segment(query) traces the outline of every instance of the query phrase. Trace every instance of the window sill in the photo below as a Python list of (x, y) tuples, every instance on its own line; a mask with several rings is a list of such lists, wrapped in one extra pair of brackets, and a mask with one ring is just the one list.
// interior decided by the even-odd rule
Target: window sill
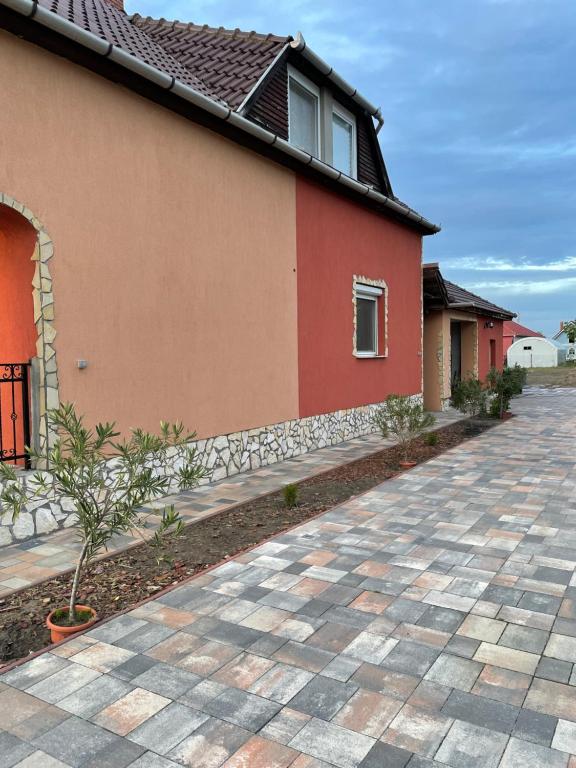
[(386, 359), (388, 355), (379, 355), (363, 354), (353, 353), (353, 356), (358, 359), (362, 360), (362, 359), (366, 360), (379, 359)]

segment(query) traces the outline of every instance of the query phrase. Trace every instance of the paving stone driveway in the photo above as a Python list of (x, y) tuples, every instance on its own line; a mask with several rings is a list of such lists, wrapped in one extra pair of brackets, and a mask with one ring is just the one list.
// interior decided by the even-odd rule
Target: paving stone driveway
[(533, 391), (515, 402), (516, 418), (161, 597), (5, 674), (0, 679), (0, 766), (9, 767), (173, 768), (183, 765), (199, 768), (434, 768), (563, 768), (576, 766), (576, 390)]

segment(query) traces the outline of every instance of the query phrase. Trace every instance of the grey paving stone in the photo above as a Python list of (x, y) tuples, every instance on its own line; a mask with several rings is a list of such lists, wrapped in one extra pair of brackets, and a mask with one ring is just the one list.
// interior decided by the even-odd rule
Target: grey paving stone
[(361, 665), (362, 661), (358, 659), (348, 657), (344, 655), (339, 655), (328, 664), (320, 673), (321, 675), (345, 682), (354, 674)]
[(572, 574), (573, 573), (570, 571), (551, 567), (539, 566), (532, 576), (533, 579), (561, 585), (569, 585)]
[(138, 654), (129, 659), (125, 662), (111, 670), (109, 674), (122, 680), (126, 681), (130, 681), (139, 675), (158, 664), (157, 660), (148, 656)]
[(513, 737), (508, 743), (500, 764), (500, 768), (544, 768), (566, 768), (569, 756), (564, 753), (527, 741), (523, 741)]
[(407, 751), (382, 742), (377, 742), (368, 754), (360, 764), (359, 768), (405, 768), (413, 754)]
[(143, 747), (123, 739), (114, 744), (113, 749), (104, 748), (97, 753), (90, 759), (82, 765), (82, 768), (126, 768), (133, 765), (134, 760), (140, 757), (145, 751)]
[(336, 606), (331, 608), (322, 614), (322, 619), (336, 624), (340, 624), (350, 626), (362, 630), (366, 628), (371, 623), (374, 618), (372, 614), (341, 606)]
[(483, 668), (483, 664), (471, 660), (443, 653), (436, 660), (425, 676), (425, 680), (430, 680), (448, 687), (455, 688), (464, 691), (470, 691)]
[(40, 656), (5, 673), (1, 678), (3, 682), (21, 690), (25, 690), (48, 677), (72, 664), (67, 660), (49, 653), (45, 653)]
[(504, 631), (497, 644), (520, 650), (541, 654), (548, 640), (549, 633), (543, 630), (511, 624), (509, 624)]
[(146, 626), (147, 622), (127, 615), (123, 615), (95, 628), (87, 633), (88, 636), (100, 641), (113, 644), (122, 637)]
[(386, 608), (383, 615), (399, 623), (403, 622), (412, 624), (416, 624), (421, 617), (428, 611), (429, 606), (419, 602), (398, 598)]
[(299, 611), (300, 614), (314, 618), (320, 617), (324, 615), (326, 611), (330, 610), (333, 606), (333, 604), (319, 598), (308, 601)]
[(561, 599), (556, 597), (540, 593), (526, 591), (523, 595), (520, 601), (516, 604), (518, 608), (548, 614), (557, 614), (561, 604)]
[(21, 740), (11, 733), (0, 731), (0, 765), (4, 768), (10, 768), (34, 752), (36, 749), (26, 742)]
[(99, 677), (101, 673), (89, 668), (76, 664), (70, 664), (70, 665), (51, 676), (42, 680), (26, 690), (31, 694), (49, 703), (56, 703), (89, 683)]
[(334, 658), (336, 654), (298, 642), (293, 641), (289, 641), (273, 654), (273, 658), (291, 665), (298, 666), (304, 669), (315, 672), (319, 672)]
[(202, 710), (205, 705), (216, 697), (229, 690), (228, 686), (212, 680), (203, 680), (180, 697), (179, 701), (197, 710)]
[(179, 703), (171, 703), (137, 728), (128, 734), (126, 738), (133, 742), (161, 755), (165, 755), (173, 748), (201, 725), (208, 720), (208, 715)]
[(406, 674), (424, 676), (440, 654), (440, 650), (409, 641), (400, 641), (381, 662), (382, 667)]
[(456, 690), (454, 690), (448, 698), (441, 711), (445, 715), (477, 725), (491, 730), (509, 734), (513, 729), (520, 710), (515, 706), (483, 697)]
[(457, 656), (461, 656), (465, 658), (472, 658), (477, 651), (481, 643), (481, 641), (466, 637), (457, 635), (454, 635), (449, 641), (445, 647), (445, 651)]
[(558, 718), (536, 712), (532, 710), (522, 708), (519, 713), (513, 729), (513, 735), (522, 740), (532, 742), (546, 746), (550, 746), (558, 722)]
[(315, 676), (290, 702), (291, 708), (323, 720), (331, 720), (358, 689), (357, 685), (353, 683), (346, 683), (320, 676)]
[[(505, 587), (496, 585), (489, 585), (479, 598), (484, 601), (502, 604), (502, 605), (517, 606), (522, 598), (523, 594), (530, 594), (528, 593), (524, 593), (520, 590), (509, 587)], [(533, 611), (538, 609), (529, 609)], [(522, 607), (529, 607), (527, 606), (519, 606)]]
[(282, 637), (265, 634), (245, 649), (250, 652), (250, 653), (264, 657), (269, 658), (287, 642), (286, 638)]
[(572, 663), (554, 658), (542, 657), (539, 662), (536, 671), (535, 676), (541, 678), (562, 683), (568, 683), (572, 672)]
[(199, 726), (193, 733), (182, 741), (168, 753), (168, 757), (174, 760), (180, 765), (208, 768), (212, 766), (219, 766), (253, 736), (251, 732), (224, 721), (211, 718)]
[(326, 762), (339, 768), (357, 768), (375, 744), (374, 739), (327, 722), (312, 718), (291, 741), (288, 746)]
[(240, 626), (229, 622), (221, 621), (211, 629), (204, 634), (210, 640), (211, 640), (245, 649), (250, 646), (263, 636), (263, 632), (259, 630), (248, 627)]
[(130, 692), (132, 686), (117, 678), (107, 675), (102, 675), (59, 701), (58, 705), (61, 709), (83, 718), (88, 719), (105, 707)]
[(71, 717), (51, 730), (32, 740), (33, 744), (43, 751), (75, 768), (79, 768), (100, 753), (115, 749), (120, 746), (122, 740), (117, 736), (96, 725), (75, 717)]
[(181, 696), (188, 690), (198, 684), (202, 678), (185, 670), (163, 663), (158, 663), (131, 680), (133, 685), (172, 699), (177, 699)]
[(176, 633), (176, 629), (159, 624), (148, 624), (147, 626), (137, 629), (130, 633), (124, 635), (113, 643), (118, 646), (138, 653), (142, 653)]
[(170, 760), (160, 756), (155, 753), (148, 751), (131, 764), (130, 763), (130, 768), (181, 768), (181, 765)]
[(456, 720), (433, 758), (439, 762), (447, 764), (453, 768), (497, 768), (508, 740), (507, 736), (470, 723)]
[(260, 730), (281, 708), (280, 704), (242, 690), (234, 689), (229, 690), (205, 704), (203, 710), (214, 717), (227, 721), (253, 732)]
[(428, 606), (423, 615), (415, 622), (417, 625), (444, 632), (454, 633), (458, 628), (464, 619), (466, 615), (465, 613), (451, 609), (434, 606)]

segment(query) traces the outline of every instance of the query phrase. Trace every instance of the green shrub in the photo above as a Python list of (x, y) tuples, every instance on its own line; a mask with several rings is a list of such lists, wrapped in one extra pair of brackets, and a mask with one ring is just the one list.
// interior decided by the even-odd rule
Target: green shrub
[(425, 443), (429, 446), (434, 446), (438, 444), (439, 438), (437, 432), (429, 432), (424, 435), (424, 439)]
[(383, 406), (379, 407), (374, 416), (374, 423), (385, 439), (391, 436), (396, 438), (400, 447), (403, 457), (407, 459), (409, 443), (432, 426), (436, 420), (433, 414), (424, 411), (422, 405), (413, 401), (411, 397), (392, 394), (387, 397)]
[(486, 389), (478, 379), (469, 376), (469, 378), (456, 382), (452, 386), (452, 392), (450, 402), (453, 407), (462, 412), (470, 416), (478, 416), (486, 413), (487, 405), (488, 393)]
[(523, 388), (526, 378), (526, 374), (525, 370), (516, 365), (512, 368), (504, 368), (502, 372), (492, 367), (486, 379), (493, 397), (490, 406), (490, 415), (495, 418), (502, 418), (504, 413), (509, 409), (511, 400), (514, 396), (522, 393)]
[(297, 484), (292, 483), (285, 486), (283, 491), (284, 502), (287, 508), (292, 508), (297, 505), (298, 501), (298, 496), (299, 490)]
[[(138, 526), (142, 504), (169, 492), (173, 479), (180, 489), (193, 488), (206, 473), (197, 458), (196, 449), (187, 444), (196, 436), (186, 432), (181, 424), (169, 424), (162, 422), (159, 436), (134, 428), (129, 438), (120, 440), (114, 423), (99, 423), (92, 429), (85, 426), (82, 416), (77, 415), (73, 404), (63, 404), (47, 413), (50, 430), (58, 436), (47, 457), (30, 450), (30, 455), (39, 460), (48, 460), (49, 471), (37, 471), (30, 480), (7, 464), (0, 462), (0, 478), (5, 484), (0, 496), (3, 506), (12, 511), (12, 520), (16, 519), (26, 504), (35, 501), (40, 494), (66, 498), (73, 505), (79, 544), (79, 553), (69, 597), (68, 616), (71, 625), (77, 624), (76, 601), (82, 571), (108, 544), (114, 535), (125, 533)], [(181, 531), (182, 524), (173, 508), (165, 508), (155, 543), (161, 543), (161, 536)], [(171, 461), (177, 462), (173, 452), (177, 446), (181, 454), (180, 465), (171, 477), (165, 471)]]

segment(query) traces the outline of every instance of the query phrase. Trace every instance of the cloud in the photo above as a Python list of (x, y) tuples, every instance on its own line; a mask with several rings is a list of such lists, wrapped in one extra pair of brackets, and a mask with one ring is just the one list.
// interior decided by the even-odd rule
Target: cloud
[(562, 293), (576, 289), (576, 277), (570, 277), (568, 278), (562, 278), (545, 281), (489, 281), (472, 284), (466, 287), (473, 291), (488, 291), (492, 293), (498, 293), (505, 294), (509, 296), (546, 295)]
[(442, 267), (472, 271), (501, 271), (510, 272), (514, 271), (559, 272), (566, 272), (576, 269), (576, 256), (567, 257), (563, 259), (546, 263), (539, 264), (522, 261), (516, 262), (486, 255), (479, 254), (442, 262)]

